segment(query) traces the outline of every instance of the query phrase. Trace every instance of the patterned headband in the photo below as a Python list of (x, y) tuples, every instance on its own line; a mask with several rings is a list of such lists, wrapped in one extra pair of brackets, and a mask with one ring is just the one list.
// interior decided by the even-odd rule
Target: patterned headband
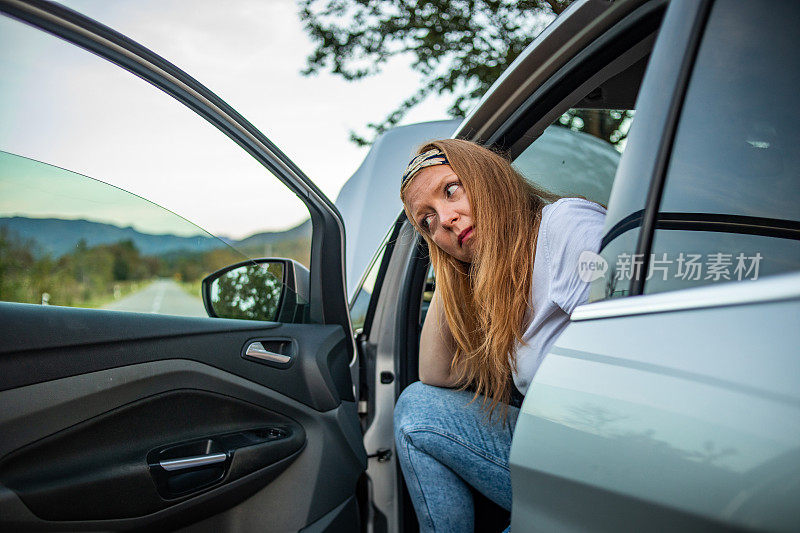
[(405, 187), (413, 178), (413, 176), (422, 169), (426, 167), (438, 165), (450, 165), (444, 153), (436, 147), (430, 150), (420, 154), (413, 158), (407, 166), (402, 179), (401, 188)]

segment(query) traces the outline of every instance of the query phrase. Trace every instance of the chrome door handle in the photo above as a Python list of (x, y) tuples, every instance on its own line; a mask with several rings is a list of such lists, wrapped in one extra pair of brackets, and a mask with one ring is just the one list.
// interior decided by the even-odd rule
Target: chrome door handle
[(246, 349), (245, 355), (259, 359), (272, 362), (285, 364), (291, 361), (291, 356), (276, 353), (266, 350), (261, 342), (253, 342)]
[(205, 466), (223, 462), (227, 459), (227, 453), (216, 453), (213, 454), (174, 459), (160, 461), (159, 463), (161, 467), (168, 471), (176, 471), (201, 466)]

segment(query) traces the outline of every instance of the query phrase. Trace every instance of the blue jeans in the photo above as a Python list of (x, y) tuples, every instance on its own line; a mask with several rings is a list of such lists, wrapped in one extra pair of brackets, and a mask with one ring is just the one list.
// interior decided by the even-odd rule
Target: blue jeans
[(481, 406), (482, 396), (470, 403), (474, 393), (430, 386), (416, 381), (404, 390), (397, 402), (394, 413), (394, 432), (397, 454), (420, 525), (420, 532), (472, 532), (474, 527), (474, 513), (471, 486), (505, 509), (511, 510), (511, 487), (509, 465), (510, 444), (520, 409), (509, 406), (505, 426), (498, 408), (489, 421), (486, 412)]

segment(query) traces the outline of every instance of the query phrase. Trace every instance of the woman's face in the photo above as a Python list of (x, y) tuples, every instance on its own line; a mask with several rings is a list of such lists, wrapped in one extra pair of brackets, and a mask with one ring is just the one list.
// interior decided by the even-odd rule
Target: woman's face
[(475, 239), (475, 228), (470, 205), (462, 183), (449, 165), (437, 165), (424, 168), (414, 176), (406, 192), (406, 201), (410, 212), (416, 222), (444, 252), (464, 262), (471, 263), (473, 258)]

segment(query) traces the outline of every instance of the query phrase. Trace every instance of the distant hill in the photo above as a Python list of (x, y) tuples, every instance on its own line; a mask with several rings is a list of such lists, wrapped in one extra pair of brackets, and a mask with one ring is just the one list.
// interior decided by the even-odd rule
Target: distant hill
[(312, 227), (309, 219), (299, 225), (281, 232), (266, 232), (255, 234), (235, 243), (235, 247), (243, 253), (251, 257), (282, 257), (294, 259), (307, 266), (310, 264), (310, 255)]
[(142, 233), (130, 227), (122, 228), (114, 225), (83, 220), (45, 219), (18, 217), (0, 218), (0, 227), (5, 227), (23, 240), (31, 240), (35, 242), (34, 255), (44, 255), (49, 254), (55, 257), (70, 253), (81, 239), (85, 240), (88, 247), (131, 240), (142, 255), (157, 255), (176, 250), (186, 250), (203, 251), (224, 246), (224, 242), (218, 239), (206, 236), (183, 237), (172, 235), (157, 235)]
[(142, 255), (162, 255), (170, 252), (187, 251), (205, 251), (225, 246), (228, 241), (237, 248), (262, 250), (267, 246), (275, 246), (289, 240), (296, 240), (311, 236), (311, 227), (310, 220), (283, 232), (268, 232), (256, 234), (237, 242), (233, 242), (207, 236), (184, 237), (166, 234), (162, 235), (146, 234), (129, 227), (122, 228), (114, 225), (83, 220), (45, 219), (18, 217), (0, 217), (0, 227), (6, 228), (23, 241), (34, 241), (34, 254), (40, 256), (49, 254), (57, 258), (73, 251), (80, 240), (84, 239), (88, 247), (131, 240)]
[(236, 242), (236, 246), (241, 248), (262, 247), (266, 245), (274, 245), (284, 241), (311, 238), (312, 230), (311, 221), (309, 219), (294, 227), (281, 232), (268, 232), (258, 233)]

